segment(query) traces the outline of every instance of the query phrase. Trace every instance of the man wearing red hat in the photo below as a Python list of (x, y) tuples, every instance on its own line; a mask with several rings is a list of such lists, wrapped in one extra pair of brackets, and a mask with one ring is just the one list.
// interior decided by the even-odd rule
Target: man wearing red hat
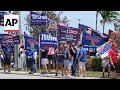
[(118, 61), (117, 56), (116, 47), (117, 47), (116, 43), (112, 43), (112, 46), (110, 50), (109, 51), (109, 62), (111, 66), (111, 78), (116, 78), (116, 69)]

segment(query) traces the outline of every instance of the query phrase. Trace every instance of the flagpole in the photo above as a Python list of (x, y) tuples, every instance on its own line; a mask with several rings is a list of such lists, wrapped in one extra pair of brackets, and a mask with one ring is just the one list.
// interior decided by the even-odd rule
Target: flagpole
[(41, 70), (40, 71), (41, 67), (40, 69), (41, 61), (40, 59), (41, 57), (40, 52), (41, 54), (40, 49), (40, 31), (39, 33), (39, 72), (42, 73), (40, 72)]
[[(48, 32), (47, 27), (47, 17), (46, 20), (46, 32)], [(47, 10), (46, 12), (46, 17), (47, 15)]]

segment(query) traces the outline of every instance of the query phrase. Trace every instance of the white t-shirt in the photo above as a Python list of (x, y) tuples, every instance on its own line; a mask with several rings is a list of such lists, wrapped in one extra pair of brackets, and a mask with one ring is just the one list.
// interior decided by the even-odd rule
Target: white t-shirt
[(22, 48), (20, 48), (20, 52), (23, 52), (21, 53), (20, 53), (20, 57), (25, 57), (25, 50)]

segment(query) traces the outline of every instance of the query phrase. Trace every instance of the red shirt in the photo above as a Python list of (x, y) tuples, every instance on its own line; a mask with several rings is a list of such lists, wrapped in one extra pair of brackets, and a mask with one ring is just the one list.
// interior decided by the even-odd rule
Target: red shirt
[[(113, 57), (112, 58), (112, 62), (114, 63), (118, 63), (117, 54), (113, 49), (110, 49), (109, 52), (109, 56)], [(109, 59), (109, 63), (112, 63), (110, 61)]]

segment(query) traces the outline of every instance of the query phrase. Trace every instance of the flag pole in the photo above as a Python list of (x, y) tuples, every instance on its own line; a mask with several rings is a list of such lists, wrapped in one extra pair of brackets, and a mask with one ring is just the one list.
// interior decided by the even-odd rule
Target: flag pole
[[(47, 17), (46, 20), (46, 32), (48, 32), (47, 27)], [(46, 18), (47, 16), (47, 10), (46, 12)]]
[(40, 68), (41, 62), (40, 58), (41, 58), (40, 52), (41, 54), (40, 49), (40, 31), (39, 33), (39, 72), (42, 73), (40, 72), (41, 66)]

